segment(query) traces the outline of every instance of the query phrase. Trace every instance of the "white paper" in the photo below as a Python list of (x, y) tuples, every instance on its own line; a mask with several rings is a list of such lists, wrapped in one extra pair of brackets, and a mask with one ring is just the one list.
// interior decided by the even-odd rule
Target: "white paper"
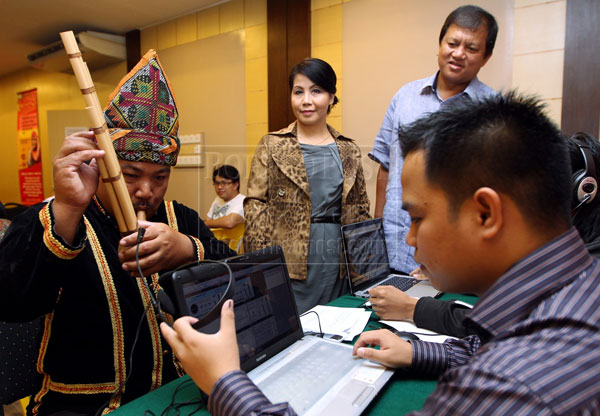
[[(304, 332), (314, 332), (318, 333), (322, 330), (324, 334), (338, 335), (342, 336), (344, 341), (352, 341), (354, 337), (362, 332), (367, 324), (372, 312), (359, 308), (349, 308), (318, 305), (310, 310), (316, 312), (318, 316), (314, 313), (308, 312), (301, 317), (301, 322)], [(321, 330), (319, 327), (320, 320)]]

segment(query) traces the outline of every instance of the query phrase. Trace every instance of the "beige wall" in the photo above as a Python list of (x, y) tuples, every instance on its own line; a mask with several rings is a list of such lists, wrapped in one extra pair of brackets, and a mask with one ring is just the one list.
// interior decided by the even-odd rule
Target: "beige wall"
[(566, 18), (566, 0), (549, 1), (545, 0), (515, 0), (514, 20), (515, 24), (514, 35), (512, 86), (523, 92), (536, 94), (546, 103), (548, 113), (556, 123), (560, 125), (562, 100), (563, 70)]
[[(458, 0), (421, 0), (417, 2), (410, 0), (354, 0), (343, 5), (343, 47), (344, 93), (343, 132), (355, 139), (361, 148), (368, 192), (373, 203), (375, 196), (375, 184), (379, 165), (369, 159), (366, 155), (370, 151), (391, 99), (400, 87), (409, 82), (433, 75), (438, 68), (437, 58), (440, 29), (447, 15), (455, 8), (466, 3)], [(500, 28), (492, 57), (479, 73), (479, 79), (496, 90), (510, 87), (512, 62), (512, 0), (480, 0), (477, 4), (494, 15)]]
[[(169, 187), (168, 198), (183, 201), (204, 216), (216, 195), (211, 184), (213, 166), (222, 163), (233, 163), (240, 171), (242, 193), (246, 188), (248, 163), (260, 138), (268, 132), (267, 75), (267, 49), (266, 0), (233, 0), (227, 3), (145, 29), (141, 33), (141, 51), (153, 48), (159, 52), (159, 57), (168, 56), (173, 65), (172, 73), (165, 68), (174, 89), (181, 116), (181, 134), (190, 134), (206, 130), (206, 165), (200, 168), (176, 168)], [(235, 53), (218, 63), (212, 60), (223, 55), (221, 40), (229, 35), (239, 40), (235, 47), (241, 55), (237, 65), (232, 63), (239, 58)], [(196, 73), (192, 82), (185, 82), (192, 76), (189, 72), (194, 70), (188, 59), (202, 61), (202, 72)], [(192, 56), (188, 51), (194, 48), (202, 48), (202, 56)], [(184, 62), (187, 69), (179, 69), (174, 66)]]
[[(230, 163), (245, 173), (246, 158), (244, 72), (244, 52), (243, 31), (238, 30), (162, 50), (159, 57), (173, 89), (180, 116), (180, 136), (203, 132), (204, 136), (204, 167), (176, 167), (172, 170), (170, 182), (166, 198), (179, 201), (205, 214), (215, 196), (214, 188), (212, 184), (212, 169), (216, 164)], [(182, 144), (181, 155), (193, 154), (194, 144)]]
[[(391, 97), (403, 82), (427, 75), (435, 70), (435, 54), (438, 31), (444, 17), (453, 6), (470, 1), (435, 0), (311, 0), (312, 24), (311, 37), (312, 55), (330, 61), (338, 76), (338, 95), (341, 101), (332, 112), (328, 120), (333, 126), (359, 141), (365, 153), (369, 150)], [(245, 110), (209, 112), (207, 116), (224, 125), (234, 119), (241, 122), (240, 133), (235, 133), (235, 143), (246, 141), (246, 163), (241, 172), (244, 189), (248, 162), (260, 137), (267, 132), (267, 45), (266, 0), (233, 0), (227, 3), (153, 27), (142, 30), (142, 53), (152, 47), (159, 51), (159, 56), (168, 55), (185, 45), (196, 43), (208, 46), (206, 60), (210, 62), (210, 48), (216, 48), (213, 39), (237, 32), (243, 55), (243, 89), (235, 95), (236, 105), (242, 100)], [(516, 87), (523, 91), (536, 93), (548, 102), (551, 116), (559, 123), (562, 88), (562, 58), (564, 51), (566, 0), (481, 0), (480, 4), (498, 16), (500, 23), (500, 36), (509, 49), (497, 49), (494, 56), (481, 73), (481, 78), (495, 87)], [(19, 201), (18, 174), (16, 162), (16, 92), (38, 88), (45, 196), (51, 195), (51, 160), (48, 125), (48, 113), (81, 110), (84, 102), (71, 75), (28, 70), (0, 79), (0, 127), (5, 145), (0, 158), (0, 201)], [(404, 45), (391, 44), (392, 36), (379, 36), (372, 39), (367, 46), (373, 53), (394, 49), (399, 52), (392, 55), (402, 63), (394, 67), (384, 58), (358, 60), (352, 57), (353, 49), (361, 46), (354, 35), (359, 29), (351, 18), (352, 11), (369, 6), (369, 21), (362, 25), (385, 31), (400, 29), (392, 24), (389, 28), (378, 23), (390, 19), (389, 7), (404, 7), (401, 18), (413, 22), (428, 21), (414, 26), (409, 35), (428, 43), (426, 49), (413, 49), (408, 57)], [(187, 102), (191, 100), (210, 100), (212, 97), (198, 97), (193, 86), (180, 88), (177, 70), (172, 76), (167, 70), (180, 105), (182, 134), (188, 134), (202, 128), (195, 119), (189, 120)], [(214, 197), (214, 190), (208, 185), (189, 186), (186, 179), (176, 172), (172, 186), (177, 194), (181, 190), (192, 193), (195, 207), (203, 214)], [(92, 73), (102, 105), (125, 71), (125, 63)], [(356, 80), (378, 80), (372, 100), (356, 100), (356, 89), (373, 87), (357, 84)], [(206, 176), (208, 167), (184, 174)], [(365, 170), (374, 168), (365, 159)], [(228, 152), (223, 149), (223, 160)]]
[[(436, 56), (439, 31), (447, 14), (456, 7), (475, 2), (456, 0), (421, 0), (417, 2), (410, 0), (312, 0), (312, 54), (329, 62), (338, 74), (338, 95), (341, 101), (327, 121), (357, 141), (363, 153), (363, 162), (372, 212), (374, 207), (377, 164), (366, 158), (393, 94), (405, 83), (431, 74), (437, 69)], [(559, 125), (562, 88), (562, 62), (563, 58), (566, 14), (566, 0), (479, 0), (476, 4), (491, 12), (499, 23), (499, 33), (493, 57), (479, 74), (481, 80), (496, 89), (515, 89), (537, 95), (547, 103), (549, 116)]]
[[(0, 201), (5, 202), (20, 202), (19, 181), (18, 177), (16, 135), (17, 121), (17, 92), (37, 88), (40, 138), (42, 149), (43, 179), (44, 193), (46, 197), (52, 195), (52, 159), (55, 155), (50, 153), (50, 146), (48, 130), (48, 112), (60, 110), (85, 110), (84, 101), (74, 77), (67, 74), (45, 72), (29, 69), (0, 79), (0, 136), (4, 142), (0, 156)], [(92, 77), (95, 83), (100, 101), (103, 106), (112, 91), (126, 71), (126, 63), (121, 63), (92, 73)]]
[[(196, 57), (205, 67), (210, 65), (213, 53), (222, 52), (218, 39), (230, 35), (236, 37), (241, 59), (217, 76), (236, 73), (235, 81), (221, 89), (222, 80), (208, 79), (204, 85), (187, 85), (183, 74), (178, 67), (165, 70), (175, 90), (181, 114), (181, 134), (188, 134), (204, 129), (205, 124), (194, 113), (201, 108), (209, 110), (203, 112), (213, 126), (218, 124), (229, 138), (216, 133), (207, 135), (207, 163), (212, 165), (201, 169), (187, 168), (175, 169), (168, 197), (184, 201), (204, 215), (215, 195), (213, 187), (204, 179), (213, 164), (225, 162), (240, 164), (243, 186), (245, 190), (246, 166), (257, 142), (268, 130), (267, 99), (267, 53), (266, 0), (233, 0), (227, 3), (153, 27), (144, 29), (141, 34), (142, 53), (151, 48), (158, 50), (162, 65), (170, 66), (171, 56), (188, 64), (187, 57), (179, 58), (178, 53), (186, 54), (185, 48), (204, 48), (203, 53)], [(0, 156), (0, 201), (20, 202), (17, 163), (16, 131), (17, 109), (16, 92), (38, 88), (39, 111), (45, 197), (52, 195), (52, 170), (50, 149), (56, 150), (60, 145), (60, 139), (55, 139), (61, 130), (65, 114), (83, 109), (83, 100), (72, 75), (51, 73), (31, 69), (0, 79), (0, 132), (5, 140), (4, 150)], [(92, 74), (102, 106), (126, 71), (125, 62)], [(217, 144), (231, 144), (235, 145), (237, 154), (232, 160), (230, 149), (210, 147)], [(197, 90), (211, 88), (210, 93), (200, 97)], [(52, 121), (52, 133), (48, 128), (48, 113)], [(219, 98), (212, 95), (220, 89), (223, 95)], [(223, 103), (229, 103), (230, 107), (225, 109)], [(223, 67), (216, 66), (213, 70), (218, 71)], [(53, 138), (51, 143), (48, 137), (51, 133)], [(82, 125), (78, 119), (75, 125)]]

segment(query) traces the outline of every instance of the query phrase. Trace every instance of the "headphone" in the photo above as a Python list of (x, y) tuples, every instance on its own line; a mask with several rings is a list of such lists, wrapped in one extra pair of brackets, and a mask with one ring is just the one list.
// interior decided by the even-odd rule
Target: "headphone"
[(583, 157), (585, 169), (574, 172), (572, 176), (572, 187), (574, 198), (574, 202), (578, 204), (572, 211), (575, 211), (585, 204), (589, 204), (595, 199), (598, 189), (598, 185), (595, 164), (593, 156), (590, 147), (577, 139), (571, 139), (578, 147)]

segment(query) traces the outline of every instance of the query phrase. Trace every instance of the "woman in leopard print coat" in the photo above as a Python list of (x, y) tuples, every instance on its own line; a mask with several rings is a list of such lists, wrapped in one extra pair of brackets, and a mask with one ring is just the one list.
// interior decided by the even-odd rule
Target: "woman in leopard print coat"
[(270, 133), (261, 139), (253, 158), (244, 207), (246, 226), (244, 245), (246, 252), (278, 244), (283, 248), (299, 311), (303, 312), (316, 304), (325, 303), (338, 296), (345, 287), (342, 279), (345, 273), (340, 268), (340, 225), (369, 219), (369, 204), (359, 148), (352, 139), (346, 138), (326, 123), (326, 117), (330, 109), (337, 101), (335, 94), (335, 74), (329, 64), (317, 59), (306, 59), (296, 66), (290, 76), (291, 102), (297, 120), (284, 129)]

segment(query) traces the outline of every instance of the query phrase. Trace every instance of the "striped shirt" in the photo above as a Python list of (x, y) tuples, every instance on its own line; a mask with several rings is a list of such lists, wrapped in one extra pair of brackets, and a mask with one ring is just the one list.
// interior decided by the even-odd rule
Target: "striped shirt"
[(481, 298), (466, 318), (479, 335), (440, 344), (413, 341), (413, 369), (417, 372), (440, 376), (436, 390), (428, 398), (423, 409), (413, 415), (421, 414), (550, 415), (600, 415), (600, 262), (590, 256), (576, 230), (572, 229), (520, 261), (499, 278)]
[[(467, 318), (478, 335), (441, 344), (413, 341), (413, 371), (434, 376), (440, 376), (436, 390), (428, 398), (423, 409), (413, 415), (600, 415), (600, 262), (589, 255), (575, 228), (521, 260), (499, 278), (480, 299)], [(242, 371), (227, 373), (216, 383), (209, 399), (209, 411), (214, 415), (270, 414), (275, 415), (295, 415), (287, 403), (272, 405)]]
[(291, 416), (297, 415), (287, 403), (283, 403), (274, 405), (266, 398), (258, 388), (247, 376), (243, 371), (233, 371), (226, 374), (217, 381), (214, 386), (209, 397), (208, 405), (208, 409), (211, 415), (216, 416), (239, 416), (243, 415), (247, 416), (258, 415)]

